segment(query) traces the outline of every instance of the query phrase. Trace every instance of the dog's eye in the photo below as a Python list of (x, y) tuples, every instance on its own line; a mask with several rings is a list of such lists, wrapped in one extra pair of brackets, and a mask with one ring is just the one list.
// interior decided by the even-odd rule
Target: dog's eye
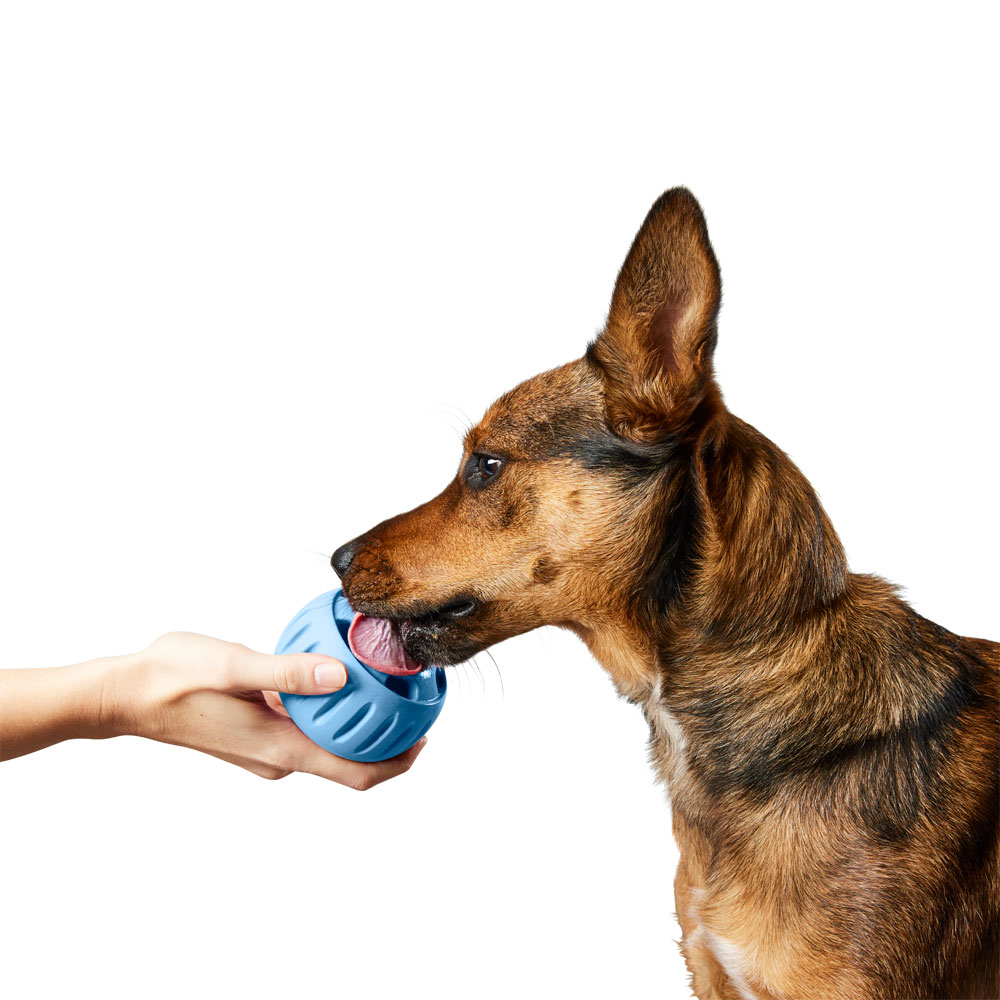
[(502, 460), (491, 456), (481, 455), (478, 458), (478, 463), (477, 470), (481, 479), (484, 484), (493, 479), (499, 472), (503, 464)]
[(501, 470), (504, 464), (503, 460), (490, 455), (480, 454), (471, 455), (465, 468), (465, 479), (469, 486), (474, 489), (482, 488), (494, 480)]

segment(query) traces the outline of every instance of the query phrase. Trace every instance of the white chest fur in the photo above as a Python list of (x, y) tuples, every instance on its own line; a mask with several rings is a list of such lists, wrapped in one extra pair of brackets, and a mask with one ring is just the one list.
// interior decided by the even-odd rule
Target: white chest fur
[(683, 728), (679, 720), (661, 700), (660, 684), (658, 679), (647, 697), (642, 700), (643, 711), (650, 728), (653, 745), (653, 763), (661, 780), (665, 782), (670, 797), (674, 799), (683, 794), (688, 777), (688, 742)]
[(697, 949), (704, 949), (710, 952), (721, 967), (743, 1000), (759, 1000), (749, 985), (745, 971), (749, 963), (746, 954), (732, 942), (708, 929), (700, 920), (700, 904), (704, 897), (705, 890), (693, 887), (690, 891), (692, 900), (688, 915), (693, 929), (685, 937), (685, 945), (689, 955)]
[[(690, 777), (688, 765), (688, 741), (682, 724), (675, 714), (662, 702), (659, 681), (642, 702), (644, 714), (650, 727), (654, 750), (653, 762), (661, 779), (666, 785), (669, 796), (676, 801), (684, 796)], [(747, 970), (750, 965), (749, 957), (739, 946), (711, 929), (703, 921), (700, 910), (705, 897), (705, 888), (691, 887), (691, 903), (688, 915), (692, 929), (685, 937), (685, 945), (690, 955), (696, 950), (706, 950), (721, 967), (743, 1000), (759, 1000), (747, 980)]]

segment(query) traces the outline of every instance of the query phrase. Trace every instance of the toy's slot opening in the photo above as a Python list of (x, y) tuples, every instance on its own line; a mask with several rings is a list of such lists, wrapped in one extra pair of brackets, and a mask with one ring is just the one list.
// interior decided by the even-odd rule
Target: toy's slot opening
[(418, 686), (410, 681), (406, 676), (384, 675), (384, 679), (383, 683), (390, 690), (402, 697), (409, 700), (416, 700), (418, 693)]

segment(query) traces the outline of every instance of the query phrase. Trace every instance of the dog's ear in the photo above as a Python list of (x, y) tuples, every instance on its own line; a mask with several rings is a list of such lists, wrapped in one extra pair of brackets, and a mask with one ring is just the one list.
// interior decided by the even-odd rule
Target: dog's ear
[(636, 439), (654, 440), (685, 422), (713, 383), (712, 362), (721, 289), (718, 264), (709, 241), (705, 220), (698, 202), (687, 189), (677, 188), (665, 192), (653, 205), (639, 231), (618, 276), (605, 329), (588, 353), (604, 373), (607, 416), (617, 433)]

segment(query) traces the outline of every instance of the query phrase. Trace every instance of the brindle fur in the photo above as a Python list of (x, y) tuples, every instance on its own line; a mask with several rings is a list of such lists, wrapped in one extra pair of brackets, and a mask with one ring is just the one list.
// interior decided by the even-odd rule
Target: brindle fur
[[(955, 635), (916, 614), (885, 580), (849, 572), (841, 544), (809, 483), (780, 449), (725, 409), (711, 370), (721, 283), (701, 210), (689, 192), (675, 188), (653, 204), (618, 277), (606, 328), (581, 359), (529, 380), (499, 399), (467, 436), (461, 471), (440, 497), (376, 527), (337, 553), (345, 590), (356, 609), (396, 619), (409, 652), (425, 662), (455, 663), (506, 637), (549, 623), (572, 629), (585, 641), (625, 697), (641, 706), (650, 726), (652, 760), (672, 800), (674, 834), (681, 852), (674, 890), (691, 984), (698, 998), (963, 998), (1000, 996), (997, 644)], [(505, 467), (486, 487), (473, 489), (476, 454), (502, 457)], [(441, 610), (459, 600), (475, 600), (473, 612), (456, 619)]]

